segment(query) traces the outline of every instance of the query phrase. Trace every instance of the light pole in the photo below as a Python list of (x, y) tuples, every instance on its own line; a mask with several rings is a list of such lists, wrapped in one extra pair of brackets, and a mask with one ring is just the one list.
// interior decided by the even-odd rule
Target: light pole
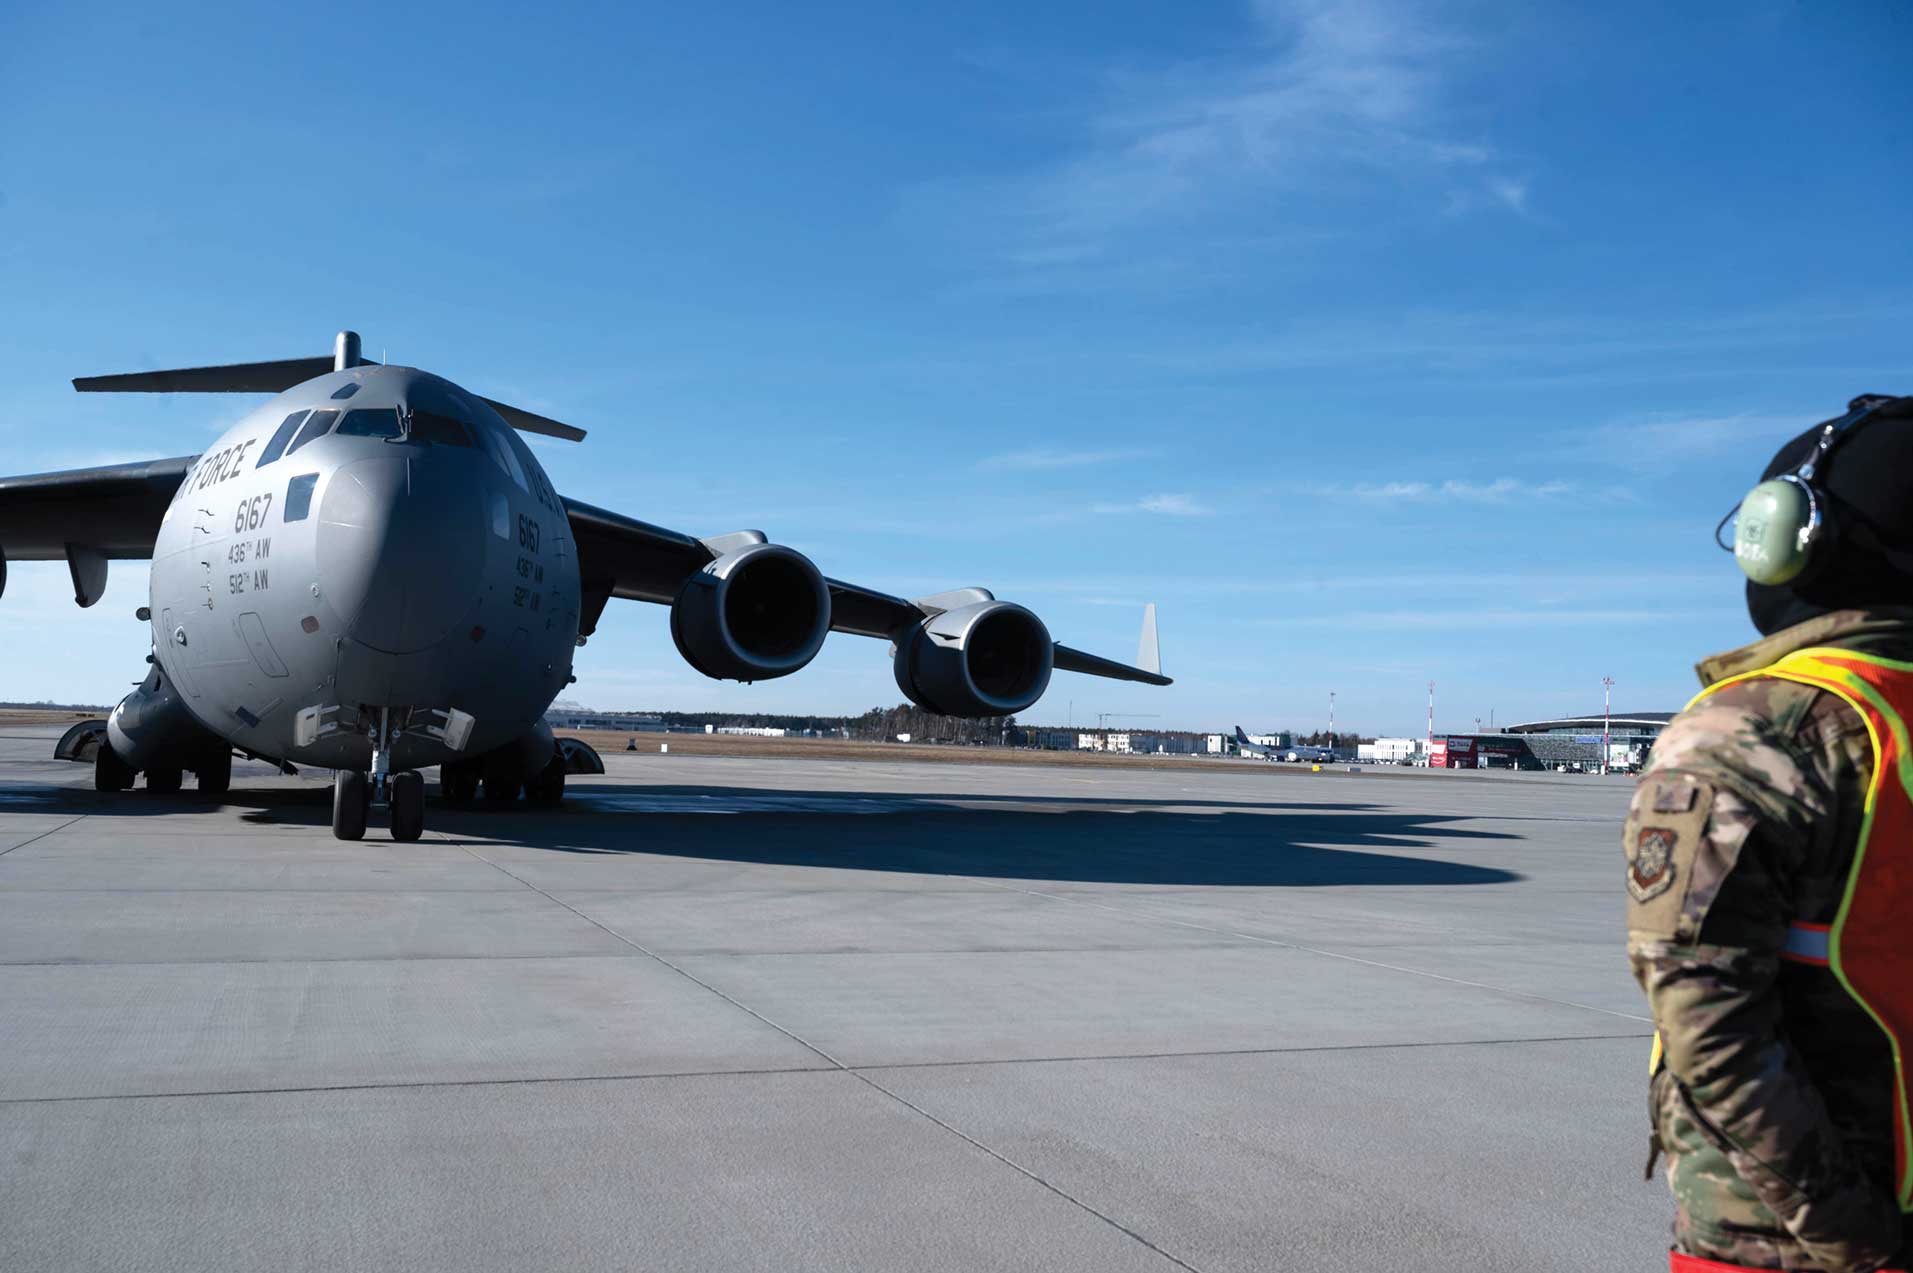
[(1434, 717), (1434, 700), (1435, 682), (1431, 680), (1427, 683), (1428, 695), (1428, 713), (1427, 734), (1425, 742), (1425, 756), (1432, 757), (1432, 744)]
[(1604, 688), (1604, 724), (1601, 771), (1604, 775), (1608, 773), (1610, 752), (1611, 720), (1611, 688), (1615, 682), (1611, 676), (1605, 676), (1602, 681)]
[(1332, 751), (1336, 746), (1335, 723), (1335, 692), (1331, 690), (1329, 694), (1329, 712), (1328, 716), (1329, 738), (1329, 746)]

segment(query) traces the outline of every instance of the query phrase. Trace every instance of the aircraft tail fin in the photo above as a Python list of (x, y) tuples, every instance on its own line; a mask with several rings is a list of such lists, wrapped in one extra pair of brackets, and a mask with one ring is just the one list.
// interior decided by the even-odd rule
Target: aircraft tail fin
[(1146, 603), (1143, 620), (1136, 666), (1141, 670), (1157, 675), (1161, 675), (1161, 663), (1155, 603)]
[(1240, 725), (1234, 726), (1235, 738), (1238, 743), (1246, 743), (1250, 742)]

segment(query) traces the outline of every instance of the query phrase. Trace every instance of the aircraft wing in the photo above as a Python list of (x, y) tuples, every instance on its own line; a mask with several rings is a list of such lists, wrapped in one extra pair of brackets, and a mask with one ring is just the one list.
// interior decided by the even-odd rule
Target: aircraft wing
[(11, 560), (60, 560), (69, 558), (69, 548), (78, 547), (108, 559), (149, 559), (163, 515), (196, 456), (183, 456), (142, 462), (15, 477), (0, 477), (0, 554)]
[[(616, 597), (671, 604), (687, 578), (736, 544), (749, 541), (750, 532), (706, 540), (646, 523), (574, 500), (564, 500), (577, 551), (584, 596), (580, 633), (590, 635), (609, 598)], [(941, 608), (933, 598), (915, 602), (836, 579), (826, 579), (831, 595), (831, 630), (894, 641)], [(1063, 670), (1160, 686), (1173, 683), (1158, 670), (1130, 665), (1055, 644), (1054, 667)], [(1153, 607), (1148, 617), (1144, 649), (1152, 660), (1155, 648)]]

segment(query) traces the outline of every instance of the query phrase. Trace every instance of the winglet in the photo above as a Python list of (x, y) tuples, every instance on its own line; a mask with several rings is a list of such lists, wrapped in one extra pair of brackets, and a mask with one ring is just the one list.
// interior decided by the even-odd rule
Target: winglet
[(1146, 603), (1136, 664), (1141, 670), (1161, 676), (1161, 664), (1155, 603)]

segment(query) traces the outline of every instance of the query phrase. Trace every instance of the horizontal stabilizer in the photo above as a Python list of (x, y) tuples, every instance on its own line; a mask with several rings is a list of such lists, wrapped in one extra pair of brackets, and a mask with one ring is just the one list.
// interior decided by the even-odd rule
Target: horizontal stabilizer
[(333, 357), (318, 357), (254, 363), (76, 378), (72, 382), (77, 392), (114, 392), (279, 393), (335, 369)]
[(1058, 643), (1054, 647), (1054, 667), (1060, 670), (1078, 672), (1107, 678), (1160, 686), (1173, 684), (1172, 679), (1158, 673), (1131, 666), (1118, 661), (1096, 656)]
[[(352, 337), (350, 360), (342, 364), (338, 356), (297, 359), (77, 378), (72, 383), (78, 392), (218, 393), (281, 393), (342, 366), (378, 366), (357, 357), (357, 337)], [(483, 399), (512, 427), (520, 431), (576, 442), (585, 439), (587, 431), (487, 397)]]
[(492, 406), (506, 422), (519, 431), (557, 438), (575, 442), (582, 441), (586, 436), (586, 431), (529, 411), (485, 397), (485, 402)]

